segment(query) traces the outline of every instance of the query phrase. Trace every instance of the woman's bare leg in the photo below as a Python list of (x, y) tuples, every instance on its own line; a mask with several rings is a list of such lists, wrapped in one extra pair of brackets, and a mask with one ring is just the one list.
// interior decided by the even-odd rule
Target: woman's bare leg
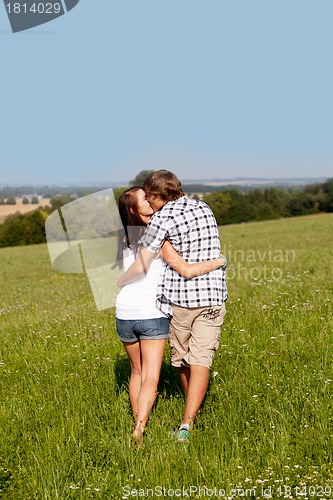
[(156, 398), (157, 394), (157, 389), (163, 357), (166, 342), (166, 338), (159, 340), (144, 340), (140, 341), (141, 353), (141, 365), (142, 371), (141, 384), (141, 388), (138, 399), (138, 411), (136, 425), (133, 435), (137, 442), (141, 442), (144, 429), (148, 419), (149, 414)]
[(123, 342), (126, 351), (129, 358), (131, 369), (131, 373), (129, 385), (129, 392), (130, 402), (135, 421), (137, 420), (138, 408), (138, 397), (140, 392), (141, 386), (142, 369), (141, 366), (141, 353), (140, 344), (138, 340), (137, 342), (131, 343)]

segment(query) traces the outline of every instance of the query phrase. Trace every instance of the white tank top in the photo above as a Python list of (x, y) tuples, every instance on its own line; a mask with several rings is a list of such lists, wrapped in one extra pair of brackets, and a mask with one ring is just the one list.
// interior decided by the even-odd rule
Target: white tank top
[[(148, 319), (166, 317), (160, 310), (156, 308), (156, 295), (159, 279), (163, 264), (161, 258), (157, 258), (152, 261), (147, 273), (145, 276), (135, 281), (124, 286), (119, 293), (116, 300), (116, 318), (124, 320), (133, 320)], [(133, 249), (126, 249), (123, 253), (123, 259), (124, 271), (126, 271), (135, 260), (135, 255)]]

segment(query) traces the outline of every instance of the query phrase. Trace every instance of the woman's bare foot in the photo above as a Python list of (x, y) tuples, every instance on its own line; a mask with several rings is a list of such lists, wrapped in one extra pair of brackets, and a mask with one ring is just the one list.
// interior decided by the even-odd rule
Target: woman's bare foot
[(141, 420), (138, 425), (136, 427), (132, 434), (132, 436), (136, 442), (137, 444), (142, 445), (143, 440), (144, 426), (143, 427)]

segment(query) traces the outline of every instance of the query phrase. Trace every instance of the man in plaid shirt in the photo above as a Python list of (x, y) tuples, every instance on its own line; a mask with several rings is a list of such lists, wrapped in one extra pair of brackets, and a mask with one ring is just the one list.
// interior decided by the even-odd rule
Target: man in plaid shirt
[[(187, 441), (195, 418), (208, 388), (210, 368), (219, 342), (220, 330), (225, 314), (225, 302), (228, 298), (226, 284), (224, 267), (195, 278), (184, 278), (168, 264), (164, 262), (164, 269), (161, 275), (157, 293), (157, 307), (163, 312), (171, 317), (170, 326), (171, 365), (179, 368), (182, 383), (186, 397), (186, 404), (183, 421), (175, 436), (180, 441)], [(167, 238), (181, 256), (189, 263), (215, 259), (220, 256), (220, 243), (217, 224), (213, 213), (205, 203), (185, 197), (177, 176), (168, 171), (160, 170), (148, 176), (143, 185), (146, 194), (146, 198), (155, 212), (151, 218), (140, 242), (139, 258), (119, 281), (120, 286), (136, 279), (148, 268), (148, 266)]]

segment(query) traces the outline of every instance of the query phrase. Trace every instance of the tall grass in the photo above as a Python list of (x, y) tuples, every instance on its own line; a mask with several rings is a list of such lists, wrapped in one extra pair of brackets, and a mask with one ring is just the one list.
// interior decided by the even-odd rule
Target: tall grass
[(279, 497), (333, 498), (332, 448), (333, 315), (333, 215), (325, 215), (221, 227), (222, 248), (230, 261), (228, 273), (229, 300), (219, 348), (213, 364), (209, 391), (199, 414), (188, 446), (172, 441), (172, 430), (181, 420), (184, 403), (177, 372), (170, 367), (168, 349), (163, 364), (158, 399), (147, 427), (144, 448), (137, 448), (130, 439), (133, 424), (127, 391), (129, 366), (121, 344), (116, 338), (114, 311), (96, 312), (87, 278), (83, 275), (64, 275), (52, 271), (45, 245), (0, 250), (0, 385), (1, 395), (0, 418), (0, 497), (8, 499), (56, 499), (157, 497), (188, 496), (192, 498), (219, 497), (275, 498)]

